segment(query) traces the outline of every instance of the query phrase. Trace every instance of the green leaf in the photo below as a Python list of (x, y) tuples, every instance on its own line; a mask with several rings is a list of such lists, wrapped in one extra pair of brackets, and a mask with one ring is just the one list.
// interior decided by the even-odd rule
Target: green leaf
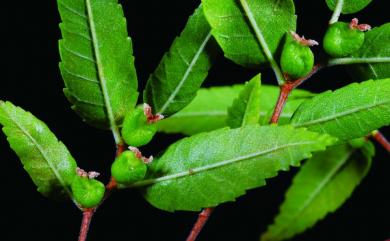
[(134, 186), (150, 185), (145, 189), (145, 198), (154, 206), (167, 211), (182, 210), (196, 211), (206, 207), (212, 207), (228, 201), (233, 201), (247, 190), (265, 185), (265, 179), (276, 176), (279, 170), (288, 170), (290, 165), (298, 166), (301, 160), (310, 157), (312, 152), (323, 149), (334, 142), (334, 138), (327, 135), (322, 135), (302, 129), (294, 129), (289, 126), (266, 126), (250, 125), (245, 127), (234, 129), (226, 128), (207, 133), (203, 133), (183, 139), (170, 146), (164, 154), (150, 166), (148, 179), (135, 184)]
[(69, 101), (73, 104), (72, 108), (88, 123), (99, 128), (110, 128), (116, 132), (126, 113), (132, 110), (137, 100), (138, 95), (137, 88), (137, 80), (132, 53), (132, 44), (127, 32), (126, 22), (121, 7), (116, 0), (57, 0), (62, 22), (60, 26), (63, 38), (59, 43), (61, 58), (60, 68), (66, 86), (64, 92)]
[(296, 29), (296, 17), (294, 4), (292, 0), (268, 0), (254, 1), (242, 0), (238, 1), (234, 0), (202, 0), (204, 8), (205, 15), (211, 26), (213, 35), (223, 50), (226, 57), (241, 65), (251, 67), (260, 65), (268, 62), (276, 52), (286, 32)]
[(19, 157), (24, 167), (38, 188), (39, 192), (46, 196), (61, 196), (65, 193), (71, 195), (69, 187), (73, 179), (76, 175), (76, 170), (77, 164), (63, 143), (59, 141), (46, 125), (31, 114), (16, 106), (9, 102), (4, 102), (0, 101), (0, 123), (3, 127), (3, 131), (7, 137), (11, 147)]
[(214, 59), (212, 49), (210, 48), (212, 43), (210, 27), (204, 16), (201, 5), (189, 19), (187, 24), (180, 36), (175, 39), (168, 53), (166, 53), (156, 70), (149, 78), (144, 94), (144, 101), (153, 107), (154, 112), (166, 115), (171, 115), (182, 109), (192, 101), (201, 85), (207, 76), (208, 72), (212, 65)]
[(336, 6), (338, 1), (343, 1), (342, 10), (341, 12), (344, 14), (349, 14), (358, 12), (366, 7), (372, 0), (326, 0), (326, 2), (328, 6), (331, 10), (335, 10)]
[(243, 85), (235, 85), (233, 86), (228, 86), (207, 88), (203, 88), (198, 91), (196, 96), (192, 102), (182, 110), (170, 117), (158, 122), (159, 131), (169, 133), (182, 133), (188, 135), (192, 135), (197, 133), (211, 131), (226, 126), (227, 110), (243, 88)]
[[(374, 28), (365, 34), (365, 41), (363, 45), (358, 52), (355, 53), (350, 57), (355, 58), (390, 58), (390, 22), (379, 27)], [(355, 79), (359, 80), (377, 79), (390, 78), (390, 64), (388, 60), (386, 63), (373, 63), (354, 65), (349, 65), (348, 68), (352, 74)]]
[[(213, 130), (227, 126), (226, 121), (228, 115), (227, 110), (233, 103), (233, 101), (243, 89), (244, 85), (236, 85), (232, 86), (227, 86), (207, 88), (203, 88), (198, 91), (196, 96), (192, 102), (181, 111), (170, 117), (158, 122), (159, 132), (172, 133), (181, 133), (186, 135), (190, 135)], [(267, 85), (262, 85), (260, 93), (260, 124), (267, 124), (271, 117), (273, 109), (279, 94), (279, 87)], [(281, 115), (279, 122), (281, 124), (288, 124), (292, 115), (301, 103), (306, 99), (315, 95), (305, 90), (295, 89), (292, 93)]]
[(236, 128), (250, 124), (258, 124), (260, 116), (259, 114), (261, 111), (261, 105), (260, 101), (261, 93), (261, 76), (257, 75), (251, 80), (245, 84), (244, 89), (240, 93), (238, 97), (234, 100), (232, 106), (228, 110), (227, 124), (232, 128)]
[(305, 127), (312, 131), (329, 134), (338, 138), (342, 141), (362, 137), (379, 128), (390, 124), (390, 79), (364, 81), (360, 84), (354, 83), (333, 92), (328, 91), (318, 95), (311, 99), (304, 102), (292, 117), (291, 124), (296, 127)]
[(313, 226), (320, 220), (324, 218), (327, 214), (336, 210), (348, 199), (364, 177), (370, 168), (372, 158), (375, 151), (373, 144), (368, 142), (360, 149), (355, 149), (347, 144), (332, 147), (323, 152), (317, 153), (303, 165), (299, 172), (294, 178), (293, 183), (287, 192), (285, 200), (280, 208), (280, 212), (276, 218), (274, 224), (269, 227), (266, 233), (262, 235), (261, 241), (278, 241), (290, 238), (300, 233)]

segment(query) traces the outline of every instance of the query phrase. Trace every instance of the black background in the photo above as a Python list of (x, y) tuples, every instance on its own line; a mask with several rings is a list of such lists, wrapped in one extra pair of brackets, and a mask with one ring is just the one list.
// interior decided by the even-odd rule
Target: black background
[[(108, 180), (107, 175), (114, 151), (111, 133), (94, 129), (82, 122), (70, 108), (62, 92), (63, 84), (58, 69), (59, 54), (57, 44), (60, 34), (58, 26), (59, 18), (55, 1), (40, 1), (7, 1), (1, 3), (1, 35), (5, 43), (1, 47), (1, 76), (0, 99), (9, 100), (29, 111), (48, 124), (51, 129), (69, 148), (81, 167), (102, 172), (102, 180)], [(81, 214), (71, 203), (53, 202), (39, 194), (15, 155), (8, 147), (4, 136), (0, 135), (1, 190), (0, 231), (0, 240), (77, 240)], [(390, 237), (390, 220), (389, 189), (390, 156), (378, 146), (372, 170), (344, 206), (335, 213), (328, 216), (316, 226), (293, 240), (310, 241), (349, 240), (382, 241)], [(196, 217), (196, 213), (185, 212), (167, 213), (151, 207), (136, 191), (127, 190), (116, 193), (100, 208), (92, 223), (89, 240), (138, 241), (167, 240), (184, 241)], [(165, 0), (133, 1), (122, 1), (128, 24), (129, 33), (133, 39), (136, 63), (141, 89), (174, 38), (183, 28), (187, 18), (198, 5), (198, 1), (180, 0)], [(283, 198), (284, 193), (296, 169), (288, 173), (281, 173), (278, 178), (270, 179), (266, 187), (250, 191), (236, 202), (219, 206), (198, 240), (258, 240), (259, 235), (273, 219)], [(327, 8), (324, 1), (296, 0), (298, 18), (298, 33), (317, 40), (321, 40), (331, 13)], [(221, 57), (211, 73), (204, 86), (240, 83), (249, 79), (255, 72), (246, 70)], [(350, 83), (350, 79), (341, 66), (323, 71), (302, 86), (307, 89), (318, 91), (337, 88)], [(364, 22), (377, 26), (389, 21), (388, 5), (385, 0), (376, 0), (363, 11), (356, 15)], [(158, 135), (150, 145), (143, 149), (145, 154), (154, 154), (180, 136)], [(273, 73), (264, 70), (263, 83), (275, 84)], [(383, 129), (384, 133), (390, 136), (390, 129)], [(343, 20), (350, 20), (353, 16), (344, 16)]]

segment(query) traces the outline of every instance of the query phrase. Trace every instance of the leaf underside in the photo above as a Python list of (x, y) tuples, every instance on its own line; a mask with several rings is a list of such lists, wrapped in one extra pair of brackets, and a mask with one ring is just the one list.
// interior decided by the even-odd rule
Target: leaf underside
[[(374, 28), (366, 33), (365, 34), (365, 41), (362, 47), (355, 53), (350, 57), (363, 58), (367, 58), (390, 57), (390, 22), (379, 27)], [(346, 66), (356, 80), (381, 79), (386, 78), (390, 78), (390, 63), (371, 63), (367, 64), (358, 64)]]
[[(170, 117), (159, 122), (159, 131), (169, 133), (182, 133), (186, 135), (192, 135), (197, 133), (210, 131), (227, 126), (226, 121), (228, 115), (227, 110), (233, 103), (233, 101), (243, 89), (243, 85), (235, 85), (233, 86), (228, 86), (205, 88), (201, 88), (192, 102), (182, 110)], [(277, 86), (263, 85), (261, 87), (259, 102), (260, 104), (260, 111), (259, 116), (261, 124), (267, 124), (272, 114), (273, 109), (279, 94), (279, 89)], [(302, 102), (306, 99), (315, 95), (305, 90), (296, 89), (292, 93), (288, 100), (279, 120), (280, 125), (289, 123), (291, 116)]]
[(342, 206), (344, 202), (348, 199), (370, 169), (371, 161), (375, 151), (373, 144), (369, 142), (359, 149), (352, 148), (349, 144), (345, 144), (332, 147), (323, 152), (317, 153), (302, 166), (299, 172), (293, 179), (293, 183), (287, 192), (285, 200), (280, 208), (280, 212), (274, 222), (262, 236), (261, 241), (278, 241), (290, 238), (298, 234), (315, 225), (318, 221), (322, 219), (329, 213), (333, 212)]
[[(245, 0), (251, 12), (245, 13), (239, 1), (233, 0), (202, 0), (205, 15), (211, 26), (213, 35), (223, 50), (226, 57), (243, 66), (252, 67), (261, 65), (268, 62), (259, 38), (255, 33), (255, 29), (261, 31), (263, 37), (272, 55), (275, 55), (276, 51), (286, 32), (293, 30), (294, 31), (296, 27), (296, 17), (294, 4), (292, 0), (273, 0), (251, 1)], [(249, 14), (254, 18), (256, 25), (251, 25), (248, 19)]]
[(160, 159), (153, 162), (147, 179), (134, 185), (138, 186), (150, 184), (145, 190), (145, 198), (156, 207), (168, 211), (183, 210), (196, 211), (206, 207), (212, 207), (228, 201), (233, 201), (247, 190), (265, 185), (265, 179), (276, 176), (279, 170), (288, 170), (290, 166), (298, 166), (301, 160), (310, 157), (312, 152), (322, 150), (334, 142), (333, 138), (327, 135), (322, 135), (302, 129), (294, 129), (289, 126), (266, 126), (250, 125), (242, 128), (232, 129), (226, 128), (185, 138), (170, 146)]
[(147, 83), (144, 93), (144, 102), (150, 104), (153, 108), (154, 112), (169, 116), (179, 111), (191, 102), (195, 96), (197, 91), (207, 76), (215, 57), (215, 54), (212, 49), (212, 40), (210, 27), (203, 14), (202, 6), (201, 5), (189, 19), (187, 24), (180, 36), (175, 39), (169, 51), (164, 56), (154, 73), (150, 77)]
[(39, 192), (48, 197), (59, 197), (66, 193), (70, 195), (69, 187), (76, 173), (77, 164), (63, 143), (59, 141), (55, 136), (43, 122), (39, 120), (30, 113), (25, 111), (9, 102), (4, 102), (0, 101), (0, 123), (3, 127), (3, 130), (11, 147), (16, 153), (20, 159), (25, 169), (28, 173), (37, 187)]
[(126, 21), (121, 7), (116, 0), (57, 0), (62, 22), (60, 26), (62, 37), (59, 44), (61, 58), (60, 69), (65, 85), (64, 93), (72, 104), (72, 108), (88, 123), (99, 128), (117, 128), (116, 125), (120, 125), (126, 113), (132, 110), (138, 98), (136, 73), (132, 53), (132, 44), (127, 32)]
[(390, 124), (390, 79), (375, 80), (371, 80), (360, 83), (354, 83), (333, 92), (329, 91), (322, 93), (303, 103), (292, 117), (291, 124), (297, 127), (305, 127), (312, 131), (328, 134), (338, 138), (341, 141), (362, 137), (379, 128)]

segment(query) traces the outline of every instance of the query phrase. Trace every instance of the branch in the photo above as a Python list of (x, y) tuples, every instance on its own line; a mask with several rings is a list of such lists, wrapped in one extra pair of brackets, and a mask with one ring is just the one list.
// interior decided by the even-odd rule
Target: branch
[(292, 81), (288, 81), (280, 87), (280, 92), (279, 97), (272, 116), (270, 122), (271, 124), (275, 124), (277, 123), (289, 96), (292, 91), (308, 79), (310, 78), (321, 69), (324, 67), (322, 64), (318, 64), (313, 67), (313, 68), (310, 73), (306, 76), (302, 78)]
[[(99, 207), (111, 194), (117, 187), (117, 183), (113, 177), (111, 177), (109, 182), (106, 186), (106, 191), (104, 196), (102, 200), (97, 206), (93, 208), (83, 209), (83, 215), (82, 222), (81, 224), (79, 237), (78, 241), (85, 241), (87, 238), (88, 231), (94, 214)], [(120, 155), (125, 151), (126, 147), (122, 144), (117, 144), (116, 157)]]
[(376, 131), (373, 132), (371, 136), (373, 136), (371, 137), (381, 145), (390, 153), (390, 143), (386, 138), (381, 132), (376, 130)]
[(95, 209), (85, 209), (83, 212), (83, 216), (78, 241), (85, 241), (87, 238), (87, 236), (90, 225), (93, 215), (95, 211)]
[(189, 235), (186, 240), (187, 241), (195, 241), (197, 237), (208, 220), (215, 208), (206, 208), (200, 213), (198, 218), (191, 231)]

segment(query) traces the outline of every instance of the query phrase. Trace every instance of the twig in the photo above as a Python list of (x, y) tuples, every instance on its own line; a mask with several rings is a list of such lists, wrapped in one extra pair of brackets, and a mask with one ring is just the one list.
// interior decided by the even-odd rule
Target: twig
[(200, 213), (199, 214), (198, 218), (191, 231), (189, 235), (186, 240), (187, 241), (195, 241), (197, 237), (208, 220), (215, 208), (206, 208)]
[(310, 73), (306, 76), (302, 78), (292, 81), (288, 81), (280, 87), (280, 92), (279, 97), (272, 116), (270, 122), (271, 124), (275, 124), (277, 123), (289, 96), (292, 91), (316, 73), (322, 68), (325, 66), (321, 64), (316, 64), (313, 68)]
[(93, 215), (95, 211), (95, 209), (91, 208), (93, 209), (85, 209), (83, 212), (83, 216), (78, 241), (85, 241), (87, 238), (87, 236), (90, 225)]
[(380, 144), (390, 153), (390, 143), (383, 134), (379, 131), (374, 131), (372, 134), (372, 138)]
[[(83, 211), (83, 216), (81, 225), (80, 230), (79, 238), (78, 241), (85, 241), (87, 238), (88, 231), (91, 223), (92, 218), (94, 214), (98, 208), (111, 194), (117, 187), (117, 183), (113, 177), (111, 177), (109, 182), (106, 185), (106, 191), (104, 196), (102, 200), (96, 207), (92, 208), (82, 209)], [(120, 155), (125, 151), (126, 147), (122, 144), (117, 144), (116, 157)]]

